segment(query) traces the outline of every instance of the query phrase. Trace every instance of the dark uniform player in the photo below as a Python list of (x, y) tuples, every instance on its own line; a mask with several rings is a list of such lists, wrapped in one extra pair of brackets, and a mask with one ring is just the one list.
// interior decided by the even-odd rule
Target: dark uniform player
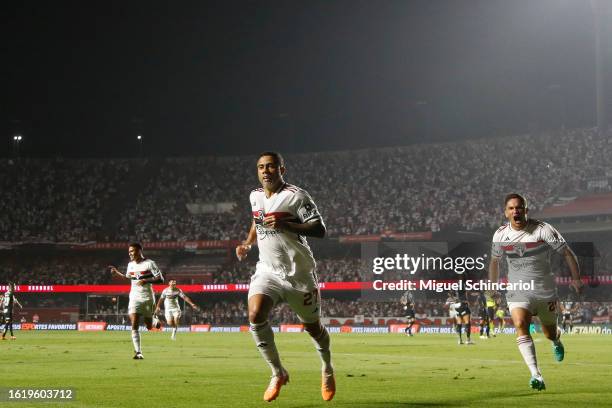
[(567, 332), (566, 328), (569, 324), (570, 334), (573, 328), (572, 315), (573, 310), (574, 311), (575, 307), (574, 303), (569, 301), (564, 301), (566, 302), (562, 302), (562, 328), (564, 333), (568, 333)]
[(463, 344), (462, 335), (462, 328), (466, 329), (465, 330), (467, 341), (465, 343), (469, 345), (474, 344), (471, 339), (471, 311), (469, 307), (469, 303), (465, 289), (459, 289), (453, 294), (456, 301), (455, 305), (456, 317), (456, 330), (459, 337), (458, 344)]
[(13, 331), (12, 320), (13, 322), (13, 308), (15, 304), (22, 308), (22, 306), (14, 296), (15, 285), (12, 283), (8, 283), (8, 289), (2, 298), (1, 302), (3, 315), (5, 324), (2, 335), (2, 340), (6, 340), (6, 334), (9, 329), (10, 331), (11, 339), (14, 340), (15, 338)]
[(480, 324), (480, 339), (488, 339), (490, 336), (490, 321), (491, 321), (487, 304), (487, 296), (481, 292), (478, 297), (479, 312)]
[(403, 305), (408, 326), (407, 326), (405, 330), (405, 334), (409, 336), (413, 336), (412, 332), (412, 328), (415, 322), (415, 313), (412, 295), (408, 290), (402, 297), (400, 301)]

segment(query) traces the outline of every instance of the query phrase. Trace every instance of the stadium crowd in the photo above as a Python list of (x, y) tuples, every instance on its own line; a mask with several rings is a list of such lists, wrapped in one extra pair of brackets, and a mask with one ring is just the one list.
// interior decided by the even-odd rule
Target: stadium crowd
[[(532, 212), (552, 203), (563, 194), (578, 194), (594, 190), (611, 191), (609, 159), (612, 155), (612, 138), (610, 134), (601, 135), (594, 129), (576, 129), (539, 134), (448, 143), (422, 144), (393, 148), (287, 155), (287, 181), (309, 190), (327, 222), (329, 236), (439, 230), (456, 227), (471, 230), (495, 227), (501, 220), (500, 200), (509, 191), (522, 191), (529, 199)], [(164, 159), (152, 166), (141, 160), (118, 160), (26, 159), (0, 161), (0, 185), (6, 198), (0, 202), (0, 241), (64, 241), (83, 242), (93, 240), (120, 241), (169, 241), (243, 238), (248, 230), (250, 209), (247, 200), (250, 190), (258, 186), (253, 156)], [(133, 191), (116, 205), (115, 195), (124, 185), (133, 185)]]

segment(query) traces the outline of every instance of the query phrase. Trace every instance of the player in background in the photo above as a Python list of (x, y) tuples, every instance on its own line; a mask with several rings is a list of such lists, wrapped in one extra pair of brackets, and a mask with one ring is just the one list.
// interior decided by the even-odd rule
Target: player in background
[(324, 400), (329, 401), (334, 397), (336, 389), (330, 349), (330, 335), (320, 320), (320, 300), (315, 261), (305, 237), (323, 238), (327, 232), (319, 211), (309, 194), (300, 188), (285, 182), (283, 178), (286, 170), (282, 156), (275, 152), (260, 153), (257, 163), (257, 174), (262, 187), (251, 191), (250, 198), (253, 220), (247, 239), (237, 246), (236, 253), (239, 260), (245, 259), (252, 246), (257, 243), (259, 251), (259, 261), (251, 279), (248, 297), (248, 309), (250, 329), (258, 349), (272, 370), (272, 378), (264, 394), (264, 401), (271, 401), (277, 398), (283, 385), (289, 381), (289, 374), (282, 365), (274, 340), (274, 336), (268, 317), (273, 307), (280, 302), (287, 302), (298, 317), (311, 337), (322, 362), (322, 378), (321, 393)]
[(465, 289), (460, 289), (455, 291), (454, 296), (455, 302), (456, 324), (456, 330), (459, 338), (458, 343), (459, 345), (464, 344), (462, 338), (462, 331), (465, 331), (466, 337), (465, 345), (472, 345), (474, 344), (471, 338), (471, 311), (469, 305), (469, 303)]
[[(143, 319), (144, 323), (148, 330), (153, 329), (153, 312), (155, 305), (154, 291), (152, 285), (158, 283), (164, 283), (163, 275), (154, 261), (144, 257), (142, 246), (138, 243), (131, 243), (128, 247), (128, 253), (130, 260), (125, 274), (121, 273), (115, 266), (109, 266), (111, 272), (118, 276), (131, 280), (131, 288), (129, 296), (128, 312), (132, 328), (131, 334), (135, 353), (133, 358), (138, 360), (143, 359), (139, 329), (141, 316)], [(155, 326), (159, 326), (159, 322), (156, 322)]]
[(480, 339), (490, 339), (490, 322), (488, 310), (487, 301), (488, 296), (481, 292), (478, 296), (478, 301), (480, 324)]
[(508, 265), (508, 283), (534, 282), (534, 289), (529, 291), (509, 290), (506, 296), (512, 319), (517, 331), (517, 344), (520, 352), (531, 373), (530, 387), (537, 390), (545, 390), (545, 384), (537, 362), (535, 347), (529, 331), (533, 316), (539, 316), (543, 333), (552, 343), (554, 358), (560, 362), (564, 357), (564, 347), (560, 339), (561, 333), (557, 326), (557, 307), (558, 301), (554, 277), (551, 270), (551, 255), (554, 250), (562, 255), (570, 271), (572, 278), (570, 285), (578, 294), (583, 286), (576, 257), (557, 230), (545, 222), (527, 218), (528, 212), (526, 200), (521, 195), (512, 193), (506, 196), (504, 202), (504, 213), (508, 223), (500, 227), (493, 236), (492, 255), (489, 268), (489, 280), (497, 283), (499, 276), (499, 262), (503, 255)]
[(12, 341), (16, 339), (13, 332), (13, 311), (14, 305), (20, 306), (18, 307), (22, 309), (22, 306), (14, 295), (15, 288), (15, 284), (9, 281), (7, 290), (2, 297), (0, 303), (2, 306), (2, 311), (4, 319), (4, 326), (1, 339), (6, 341), (6, 334), (9, 329), (10, 331), (10, 337)]
[(163, 290), (157, 303), (154, 314), (156, 315), (159, 313), (162, 300), (164, 301), (165, 320), (172, 328), (171, 340), (175, 340), (179, 321), (182, 315), (178, 299), (180, 297), (186, 302), (195, 310), (199, 310), (198, 306), (194, 304), (191, 300), (181, 289), (176, 287), (176, 279), (169, 279), (169, 286)]
[(494, 327), (495, 314), (497, 305), (497, 301), (494, 295), (489, 293), (485, 292), (486, 307), (489, 325), (489, 331), (486, 337), (490, 337), (491, 333), (494, 338), (495, 336), (495, 325)]
[[(573, 327), (572, 316), (575, 311), (575, 304), (570, 301), (565, 301), (561, 303), (562, 313), (562, 327), (563, 333), (572, 333)], [(567, 325), (569, 325), (569, 332), (566, 329)]]
[(405, 334), (409, 336), (413, 336), (412, 329), (415, 322), (415, 317), (414, 302), (412, 294), (410, 291), (406, 291), (401, 297), (400, 301), (403, 306), (405, 312), (406, 320), (408, 325), (405, 329)]
[(455, 307), (457, 303), (456, 299), (453, 294), (452, 292), (448, 292), (448, 296), (445, 302), (445, 306), (447, 306), (449, 311), (449, 317), (452, 321), (453, 323), (453, 327), (457, 328), (456, 327), (457, 323), (457, 315)]
[(504, 328), (505, 328), (505, 323), (506, 311), (504, 306), (500, 304), (499, 304), (495, 313), (495, 315), (497, 322), (497, 326), (496, 331), (501, 334), (502, 333)]

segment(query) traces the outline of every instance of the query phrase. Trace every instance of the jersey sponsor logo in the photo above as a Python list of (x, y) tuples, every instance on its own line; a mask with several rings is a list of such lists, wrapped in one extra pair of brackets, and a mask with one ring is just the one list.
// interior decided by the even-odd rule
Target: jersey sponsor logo
[(299, 210), (298, 208), (298, 213), (302, 220), (307, 220), (314, 217), (319, 215), (317, 210), (315, 206), (310, 203), (305, 203)]

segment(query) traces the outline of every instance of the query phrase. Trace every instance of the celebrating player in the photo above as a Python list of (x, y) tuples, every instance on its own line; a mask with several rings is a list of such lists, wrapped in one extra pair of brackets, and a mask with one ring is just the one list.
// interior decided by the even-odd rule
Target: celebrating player
[(153, 310), (155, 306), (154, 293), (152, 284), (157, 283), (163, 283), (163, 275), (153, 260), (144, 257), (142, 247), (139, 243), (131, 243), (128, 247), (128, 252), (130, 260), (127, 267), (127, 271), (124, 276), (115, 266), (109, 266), (110, 270), (118, 276), (131, 280), (131, 288), (129, 296), (128, 312), (132, 328), (132, 337), (135, 353), (133, 358), (138, 360), (143, 359), (141, 348), (140, 334), (139, 329), (141, 315), (148, 330), (153, 329)]
[(15, 285), (11, 282), (8, 283), (8, 288), (4, 295), (1, 299), (2, 308), (4, 319), (4, 327), (1, 339), (6, 341), (6, 337), (7, 330), (10, 330), (11, 341), (16, 339), (13, 332), (13, 308), (15, 304), (21, 308), (23, 308), (14, 295)]
[(252, 245), (257, 243), (259, 250), (259, 261), (251, 280), (248, 298), (249, 320), (252, 334), (259, 351), (272, 369), (272, 378), (264, 394), (264, 401), (271, 401), (277, 398), (283, 385), (289, 381), (289, 374), (282, 365), (274, 340), (273, 332), (267, 318), (273, 306), (282, 301), (287, 302), (303, 323), (306, 331), (310, 334), (322, 361), (322, 381), (321, 392), (324, 400), (329, 401), (334, 397), (336, 387), (331, 358), (329, 333), (320, 321), (320, 301), (315, 260), (306, 240), (306, 236), (321, 238), (325, 237), (326, 229), (315, 203), (307, 192), (284, 181), (285, 168), (282, 156), (275, 152), (260, 153), (257, 163), (257, 174), (262, 187), (252, 191), (250, 197), (253, 219), (247, 239), (235, 248), (239, 260), (245, 259)]
[(499, 275), (499, 260), (504, 255), (508, 265), (508, 283), (534, 282), (534, 289), (527, 291), (509, 290), (506, 296), (512, 319), (517, 331), (517, 342), (519, 350), (531, 372), (530, 387), (537, 390), (545, 390), (545, 384), (537, 363), (535, 346), (529, 332), (532, 317), (538, 315), (544, 335), (553, 342), (553, 353), (557, 361), (562, 361), (564, 357), (564, 347), (560, 340), (561, 333), (557, 326), (557, 297), (554, 277), (551, 271), (551, 258), (552, 250), (562, 254), (572, 276), (571, 287), (579, 293), (582, 288), (579, 269), (576, 257), (557, 230), (545, 222), (527, 218), (528, 210), (526, 201), (520, 194), (509, 194), (504, 201), (504, 213), (509, 222), (498, 229), (493, 236), (492, 254), (489, 271), (489, 279), (493, 282), (497, 282)]
[(180, 297), (194, 309), (199, 310), (198, 306), (194, 304), (191, 300), (181, 289), (176, 287), (176, 279), (169, 279), (169, 286), (163, 290), (156, 306), (154, 314), (157, 315), (159, 312), (162, 300), (164, 300), (165, 320), (172, 328), (171, 340), (175, 340), (179, 321), (181, 316), (181, 311), (178, 299)]

